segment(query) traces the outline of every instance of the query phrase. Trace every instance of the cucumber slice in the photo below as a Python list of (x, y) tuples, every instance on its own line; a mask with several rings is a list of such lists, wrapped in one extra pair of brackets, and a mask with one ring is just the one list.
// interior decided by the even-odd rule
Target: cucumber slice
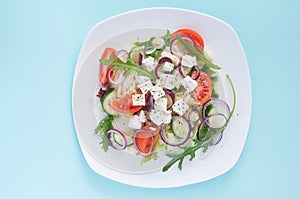
[(110, 115), (117, 116), (118, 114), (117, 112), (110, 108), (109, 103), (115, 100), (116, 98), (116, 93), (114, 89), (110, 89), (106, 91), (106, 92), (101, 99), (101, 101), (102, 107), (105, 112)]
[[(119, 134), (115, 134), (114, 133), (113, 138), (116, 144), (118, 144), (120, 147), (123, 146), (124, 142), (124, 140)], [(127, 133), (123, 133), (127, 141), (127, 146), (131, 146), (133, 145), (133, 141), (132, 136), (131, 136)]]
[(191, 130), (191, 126), (188, 120), (184, 117), (178, 116), (174, 116), (172, 120), (172, 125), (171, 123), (172, 130), (175, 135), (180, 138), (186, 138), (189, 133), (190, 135)]

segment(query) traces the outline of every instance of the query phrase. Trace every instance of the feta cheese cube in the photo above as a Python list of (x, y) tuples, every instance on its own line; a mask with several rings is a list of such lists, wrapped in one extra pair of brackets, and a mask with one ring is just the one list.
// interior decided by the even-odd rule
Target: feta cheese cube
[(163, 87), (170, 90), (174, 89), (174, 88), (176, 84), (176, 76), (171, 74), (165, 74), (163, 72), (160, 76), (160, 81), (162, 85), (162, 87)]
[(139, 116), (135, 115), (132, 115), (134, 116), (130, 118), (128, 122), (128, 126), (134, 129), (140, 129), (142, 125), (142, 121), (141, 123)]
[(174, 64), (173, 64), (169, 62), (165, 62), (162, 67), (161, 70), (163, 72), (171, 72), (174, 68)]
[(156, 85), (154, 86), (150, 89), (150, 91), (152, 96), (155, 101), (157, 99), (160, 98), (165, 95), (165, 93), (162, 87), (161, 87), (157, 85)]
[(182, 58), (181, 64), (184, 66), (191, 68), (196, 65), (197, 65), (197, 63), (196, 56), (184, 55)]
[(167, 124), (171, 123), (172, 117), (172, 112), (169, 110), (163, 113), (165, 113), (165, 118), (163, 123), (166, 124)]
[(142, 60), (142, 64), (146, 67), (147, 70), (151, 72), (152, 71), (155, 69), (156, 65), (155, 61), (153, 57), (150, 56)]
[(156, 125), (160, 125), (164, 123), (167, 124), (171, 122), (171, 117), (172, 119), (171, 112), (172, 111), (164, 111), (153, 109), (152, 109), (149, 114), (150, 116), (151, 121), (155, 123)]
[(138, 88), (140, 88), (143, 94), (146, 94), (153, 86), (153, 85), (150, 79), (148, 80), (147, 80), (143, 82), (142, 82), (136, 86), (138, 86)]
[(178, 115), (182, 116), (189, 108), (189, 106), (181, 99), (183, 98), (179, 98), (172, 106), (173, 111), (177, 113)]
[(191, 92), (196, 88), (198, 84), (197, 81), (196, 81), (189, 76), (186, 76), (181, 82), (182, 86), (188, 91), (186, 92)]
[(145, 94), (133, 94), (132, 97), (132, 102), (133, 106), (145, 106)]
[(155, 100), (154, 105), (154, 109), (158, 110), (167, 111), (167, 98), (163, 97), (164, 98), (157, 98), (159, 99)]

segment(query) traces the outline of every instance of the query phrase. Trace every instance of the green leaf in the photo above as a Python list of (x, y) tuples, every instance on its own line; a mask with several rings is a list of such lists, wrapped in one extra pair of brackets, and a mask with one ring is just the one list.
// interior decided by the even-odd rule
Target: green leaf
[[(111, 65), (115, 67), (114, 70), (126, 69), (128, 71), (125, 71), (124, 75), (128, 75), (130, 73), (134, 71), (136, 71), (139, 76), (146, 76), (153, 80), (155, 79), (155, 78), (154, 74), (148, 71), (144, 70), (141, 66), (137, 65), (136, 64), (132, 62), (132, 60), (128, 58), (127, 61), (128, 62), (123, 62), (122, 60), (118, 58), (114, 59), (110, 58), (112, 59), (107, 60), (103, 59), (100, 59), (101, 62), (105, 64), (106, 63), (110, 63), (109, 65)], [(110, 62), (109, 61), (109, 60), (113, 60)]]
[(106, 137), (106, 133), (109, 129), (113, 128), (112, 124), (112, 120), (115, 118), (111, 115), (107, 115), (106, 117), (101, 120), (98, 124), (98, 125), (94, 130), (95, 134), (99, 135), (101, 137), (102, 141), (99, 143), (102, 144), (103, 151), (107, 152), (108, 150), (109, 144)]
[(184, 48), (195, 56), (196, 56), (197, 60), (204, 62), (207, 67), (212, 68), (217, 70), (221, 69), (220, 67), (214, 64), (207, 59), (204, 54), (203, 51), (199, 50), (196, 49), (191, 43), (187, 42), (179, 35), (176, 36), (176, 37), (181, 43), (184, 47)]

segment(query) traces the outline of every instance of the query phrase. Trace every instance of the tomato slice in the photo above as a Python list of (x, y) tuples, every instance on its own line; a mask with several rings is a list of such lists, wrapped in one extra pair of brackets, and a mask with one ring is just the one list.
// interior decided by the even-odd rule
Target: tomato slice
[[(210, 78), (206, 73), (202, 72), (200, 72), (200, 74), (198, 78), (195, 80), (198, 82), (198, 86), (195, 88), (193, 92), (194, 98), (198, 103), (199, 106), (202, 105), (210, 99), (212, 94), (212, 82)], [(193, 73), (197, 73), (196, 72), (195, 70), (192, 74), (193, 77)]]
[(172, 32), (172, 38), (175, 38), (176, 36), (177, 35), (190, 37), (194, 42), (197, 49), (201, 49), (203, 52), (204, 47), (204, 43), (203, 39), (199, 33), (191, 29), (180, 29), (176, 30), (173, 34)]
[(143, 93), (139, 90), (138, 89), (135, 93), (133, 92), (126, 95), (110, 103), (109, 104), (110, 107), (115, 111), (119, 113), (126, 114), (131, 114), (135, 113), (139, 111), (144, 107), (142, 106), (133, 106), (132, 97), (133, 94), (138, 93), (136, 94), (140, 94)]
[[(159, 129), (157, 126), (151, 125), (146, 125), (141, 129), (136, 131), (134, 139), (135, 146), (140, 153), (145, 156), (147, 156), (151, 155), (156, 144), (159, 136)], [(149, 131), (150, 131), (153, 135), (152, 137)]]
[[(100, 62), (99, 70), (98, 75), (99, 82), (103, 85), (104, 84), (108, 82), (109, 81), (108, 76), (108, 71), (113, 67), (111, 66), (104, 65), (104, 64)], [(107, 47), (109, 48), (106, 48), (103, 52), (101, 56), (102, 59), (110, 59), (110, 56), (116, 56), (116, 52), (115, 49), (111, 48)]]

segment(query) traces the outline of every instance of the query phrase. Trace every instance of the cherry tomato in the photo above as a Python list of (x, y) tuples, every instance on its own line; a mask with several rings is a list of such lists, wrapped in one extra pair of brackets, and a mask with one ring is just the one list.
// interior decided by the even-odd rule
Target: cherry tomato
[[(108, 72), (112, 67), (113, 66), (108, 66), (103, 64), (103, 63), (100, 62), (99, 70), (98, 75), (99, 81), (102, 85), (108, 82), (109, 81), (108, 76)], [(109, 48), (106, 48), (103, 52), (101, 56), (102, 59), (110, 59), (110, 56), (115, 56), (116, 54), (116, 53), (115, 49), (111, 48), (107, 47)]]
[(197, 32), (191, 29), (179, 29), (173, 33), (172, 34), (172, 38), (175, 38), (176, 36), (177, 35), (190, 37), (194, 42), (195, 46), (197, 49), (201, 49), (203, 52), (204, 46), (204, 42), (200, 34)]
[[(159, 129), (157, 126), (151, 125), (146, 125), (141, 129), (137, 131), (135, 136), (134, 139), (135, 146), (142, 155), (146, 156), (151, 155), (151, 154), (153, 151), (155, 145), (156, 145), (159, 135)], [(151, 131), (154, 136), (154, 138), (147, 132), (150, 131)]]
[[(195, 88), (193, 92), (194, 98), (198, 103), (198, 105), (202, 105), (210, 99), (212, 94), (212, 82), (210, 78), (206, 73), (202, 72), (200, 72), (200, 74), (198, 78), (195, 80), (198, 82), (198, 86)], [(192, 75), (193, 77), (193, 74)]]
[[(142, 106), (134, 106), (133, 107), (132, 96), (134, 93), (132, 92), (110, 103), (109, 104), (110, 107), (115, 111), (119, 113), (126, 114), (131, 114), (135, 113), (139, 111), (144, 107)], [(139, 90), (136, 91), (137, 94), (141, 94), (142, 92)]]

